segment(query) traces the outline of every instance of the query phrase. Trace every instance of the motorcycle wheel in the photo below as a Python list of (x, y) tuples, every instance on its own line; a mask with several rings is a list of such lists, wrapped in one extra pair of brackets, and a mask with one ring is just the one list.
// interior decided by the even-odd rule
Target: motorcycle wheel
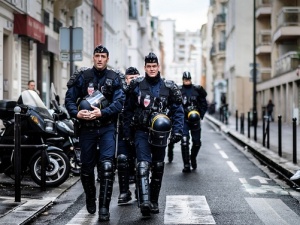
[(74, 151), (70, 151), (68, 154), (68, 156), (70, 163), (71, 171), (74, 176), (79, 176), (81, 171), (81, 167), (78, 162), (77, 157)]
[[(46, 186), (49, 187), (56, 187), (62, 184), (68, 179), (70, 171), (70, 163), (68, 158), (64, 152), (54, 150), (52, 151), (48, 151), (47, 153), (49, 157), (50, 162), (48, 166), (47, 164), (46, 171)], [(40, 155), (36, 155), (32, 160), (29, 166), (30, 168), (30, 173), (33, 180), (33, 181), (39, 185), (41, 185), (41, 157)]]

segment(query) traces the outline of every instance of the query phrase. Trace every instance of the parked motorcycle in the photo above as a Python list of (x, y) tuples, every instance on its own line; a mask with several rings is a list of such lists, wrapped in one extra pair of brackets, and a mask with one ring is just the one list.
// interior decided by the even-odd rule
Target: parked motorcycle
[(79, 176), (81, 171), (80, 154), (81, 153), (79, 145), (79, 138), (75, 136), (74, 131), (74, 123), (64, 106), (60, 105), (60, 100), (59, 95), (56, 94), (55, 88), (53, 82), (51, 85), (51, 104), (52, 106), (50, 112), (54, 119), (56, 124), (57, 130), (57, 137), (63, 137), (63, 139), (57, 141), (53, 140), (48, 140), (54, 145), (64, 150), (70, 161), (71, 171), (75, 176)]
[[(38, 146), (47, 143), (47, 139), (52, 138), (56, 133), (55, 121), (42, 101), (35, 91), (30, 90), (22, 91), (22, 104), (19, 105), (21, 109), (21, 170), (23, 174), (29, 170), (31, 176), (34, 182), (41, 186), (41, 150), (37, 148), (22, 148), (22, 145)], [(65, 182), (69, 176), (70, 168), (70, 163), (67, 156), (62, 149), (54, 146), (48, 145), (46, 151), (46, 186), (51, 187), (58, 186)], [(14, 108), (17, 104), (17, 101), (4, 100), (0, 100), (0, 118), (3, 122), (4, 127), (1, 132), (0, 137), (0, 144), (13, 145), (14, 143)], [(14, 169), (14, 151), (13, 147), (0, 147), (0, 173), (4, 173), (12, 177)]]

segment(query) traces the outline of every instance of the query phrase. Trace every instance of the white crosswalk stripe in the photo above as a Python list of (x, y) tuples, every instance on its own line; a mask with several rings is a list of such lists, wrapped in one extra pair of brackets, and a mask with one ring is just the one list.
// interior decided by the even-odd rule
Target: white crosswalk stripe
[(164, 224), (216, 224), (212, 215), (209, 207), (206, 200), (205, 196), (185, 195), (171, 195), (166, 197), (166, 206), (164, 220)]
[(97, 224), (98, 222), (98, 218), (97, 214), (95, 214), (93, 215), (88, 213), (86, 209), (86, 206), (84, 206), (67, 224), (68, 225), (74, 225), (91, 224)]

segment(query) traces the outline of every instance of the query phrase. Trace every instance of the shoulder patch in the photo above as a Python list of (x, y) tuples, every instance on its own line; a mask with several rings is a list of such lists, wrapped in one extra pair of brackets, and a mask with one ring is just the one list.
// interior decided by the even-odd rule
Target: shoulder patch
[(88, 67), (82, 67), (78, 69), (71, 75), (71, 76), (67, 84), (68, 89), (69, 88), (73, 86), (78, 79), (81, 74), (85, 71), (89, 69)]

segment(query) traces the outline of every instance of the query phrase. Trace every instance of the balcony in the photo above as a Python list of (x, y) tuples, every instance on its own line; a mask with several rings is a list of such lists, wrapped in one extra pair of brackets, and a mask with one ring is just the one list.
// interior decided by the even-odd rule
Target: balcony
[(256, 0), (256, 18), (258, 19), (265, 16), (270, 16), (271, 14), (271, 0)]
[(214, 20), (214, 26), (219, 25), (224, 25), (226, 21), (226, 14), (224, 13), (220, 13), (222, 14), (217, 14)]
[(262, 54), (266, 54), (271, 53), (271, 30), (260, 30), (257, 35), (257, 37), (256, 44), (257, 42), (256, 49), (256, 55)]
[(219, 51), (222, 52), (220, 51), (225, 51), (226, 49), (226, 44), (223, 40), (223, 42), (219, 42), (218, 47), (219, 45)]
[(270, 79), (271, 77), (271, 68), (269, 67), (264, 67), (259, 69), (261, 80), (261, 81), (265, 81)]
[(291, 39), (295, 39), (299, 38), (300, 34), (300, 28), (299, 30), (300, 22), (300, 7), (283, 7), (280, 11), (277, 17), (277, 27), (276, 31), (273, 36), (273, 40), (274, 42), (278, 41)]
[(275, 75), (277, 76), (294, 70), (298, 68), (298, 66), (300, 63), (299, 53), (292, 51), (293, 52), (289, 52), (280, 57), (275, 63)]

